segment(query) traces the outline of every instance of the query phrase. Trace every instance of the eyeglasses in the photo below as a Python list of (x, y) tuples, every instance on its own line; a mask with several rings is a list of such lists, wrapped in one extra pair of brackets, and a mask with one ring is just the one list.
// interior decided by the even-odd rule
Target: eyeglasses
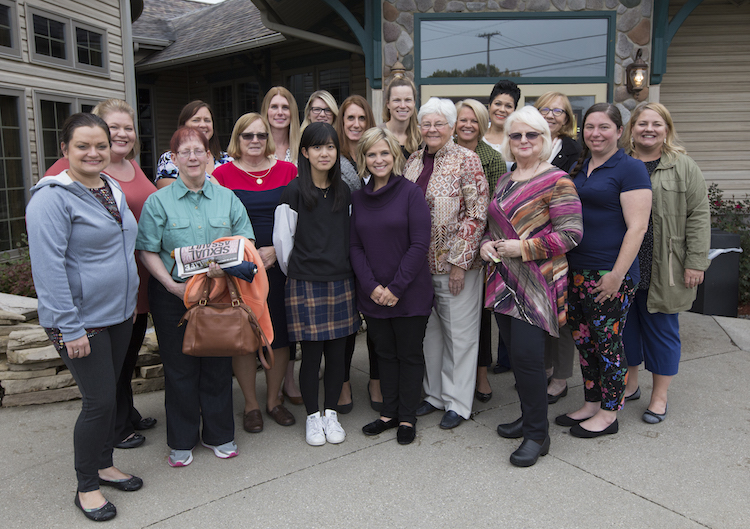
[(509, 138), (514, 141), (519, 141), (525, 136), (528, 141), (532, 141), (538, 138), (542, 134), (535, 131), (520, 133), (513, 133), (509, 134)]
[(309, 111), (314, 115), (318, 116), (321, 112), (328, 116), (332, 116), (333, 112), (330, 108), (326, 108), (312, 107)]
[(268, 137), (268, 133), (262, 132), (264, 133), (240, 133), (240, 137), (244, 140), (246, 141), (250, 141), (256, 138), (260, 141), (268, 140), (267, 139)]
[(438, 130), (441, 129), (445, 128), (449, 124), (446, 122), (437, 122), (433, 124), (431, 123), (424, 123), (420, 124), (420, 128), (424, 131), (427, 131), (433, 127)]
[(203, 158), (207, 153), (207, 151), (203, 149), (196, 149), (192, 150), (186, 150), (178, 151), (178, 157), (182, 159), (189, 159), (192, 153), (196, 158)]
[(551, 111), (553, 115), (553, 116), (558, 117), (562, 115), (567, 113), (564, 109), (558, 108), (549, 108), (545, 107), (539, 110), (539, 111), (543, 116), (547, 116)]

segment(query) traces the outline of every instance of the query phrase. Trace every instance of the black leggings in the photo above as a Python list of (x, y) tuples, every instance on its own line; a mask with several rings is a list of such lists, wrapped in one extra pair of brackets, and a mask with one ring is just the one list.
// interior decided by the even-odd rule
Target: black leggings
[(138, 354), (143, 342), (148, 323), (148, 313), (137, 314), (133, 328), (121, 373), (117, 383), (117, 405), (114, 442), (117, 444), (135, 432), (134, 426), (142, 419), (140, 413), (134, 408), (131, 381), (138, 358)]
[(322, 357), (325, 353), (326, 362), (324, 377), (324, 409), (336, 409), (344, 379), (345, 363), (346, 337), (323, 341), (301, 341), (302, 359), (299, 374), (299, 385), (308, 416), (320, 410), (318, 401), (319, 383), (318, 374)]
[(89, 339), (91, 354), (82, 358), (70, 359), (65, 349), (59, 354), (75, 379), (82, 396), (82, 408), (75, 425), (74, 436), (75, 468), (77, 475), (79, 492), (89, 492), (99, 489), (98, 470), (114, 466), (112, 457), (116, 406), (116, 384), (121, 372), (132, 329), (132, 318), (128, 318), (125, 322), (106, 328)]
[[(375, 352), (375, 348), (368, 331), (366, 337), (366, 341), (368, 352), (369, 366), (370, 370), (369, 375), (370, 380), (380, 380), (378, 357)], [(350, 378), (350, 372), (356, 341), (357, 334), (355, 333), (347, 337), (346, 342), (345, 365), (344, 382), (349, 382)]]

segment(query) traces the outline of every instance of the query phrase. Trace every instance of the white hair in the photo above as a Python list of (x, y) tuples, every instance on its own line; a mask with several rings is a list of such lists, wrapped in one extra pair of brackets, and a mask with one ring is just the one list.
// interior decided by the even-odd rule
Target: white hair
[(501, 153), (506, 160), (514, 162), (515, 159), (510, 150), (510, 140), (509, 135), (514, 124), (519, 123), (525, 124), (540, 133), (543, 142), (542, 149), (539, 156), (541, 161), (547, 161), (552, 153), (552, 142), (549, 124), (535, 107), (527, 104), (509, 115), (504, 125), (504, 135), (501, 147)]
[(442, 115), (447, 121), (449, 126), (453, 127), (457, 120), (457, 113), (455, 105), (451, 100), (432, 97), (421, 107), (418, 114), (418, 120), (420, 124), (424, 116), (431, 114), (435, 114)]

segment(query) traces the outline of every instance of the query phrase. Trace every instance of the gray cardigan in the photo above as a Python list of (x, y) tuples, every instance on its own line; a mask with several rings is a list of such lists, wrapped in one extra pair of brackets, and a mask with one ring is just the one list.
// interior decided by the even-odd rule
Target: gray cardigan
[(26, 219), (33, 278), (38, 298), (38, 312), (40, 324), (44, 327), (61, 329), (64, 341), (71, 341), (84, 336), (86, 328), (98, 328), (118, 324), (132, 317), (135, 309), (139, 282), (134, 254), (137, 231), (137, 224), (118, 183), (106, 175), (101, 175), (110, 185), (122, 219), (122, 228), (110, 213), (85, 186), (69, 177), (66, 170), (58, 175), (43, 178), (31, 190), (32, 195), (26, 210)]

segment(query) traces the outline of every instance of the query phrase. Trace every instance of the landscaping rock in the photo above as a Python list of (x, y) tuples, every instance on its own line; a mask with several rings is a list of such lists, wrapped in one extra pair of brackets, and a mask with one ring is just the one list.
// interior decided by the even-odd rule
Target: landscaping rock
[(145, 366), (140, 368), (140, 374), (143, 379), (149, 379), (164, 376), (164, 369), (162, 363), (157, 365)]
[(0, 361), (0, 381), (5, 380), (23, 380), (31, 378), (39, 377), (52, 376), (57, 374), (57, 370), (55, 367), (42, 369), (40, 370), (10, 371), (7, 364), (7, 361)]
[(162, 363), (160, 355), (150, 352), (144, 352), (142, 348), (139, 354), (136, 364), (137, 367), (146, 366), (160, 364)]
[(4, 293), (0, 293), (0, 309), (14, 313), (17, 315), (23, 315), (28, 320), (38, 317), (37, 316), (38, 299), (33, 298)]
[(12, 332), (20, 330), (29, 329), (38, 329), (40, 325), (26, 322), (27, 323), (19, 323), (15, 325), (0, 325), (0, 336), (8, 336)]
[(58, 375), (45, 376), (23, 380), (4, 380), (0, 383), (5, 391), (5, 395), (10, 395), (34, 392), (46, 390), (63, 388), (76, 384), (70, 372), (66, 372)]
[(138, 394), (143, 393), (156, 391), (164, 389), (164, 377), (158, 377), (149, 379), (137, 378), (132, 380), (132, 389), (134, 394)]
[(54, 359), (61, 360), (59, 354), (52, 344), (42, 347), (37, 347), (19, 350), (8, 349), (8, 361), (9, 365), (13, 364), (20, 365), (30, 364), (47, 361), (56, 360)]
[(43, 404), (57, 402), (61, 402), (76, 399), (82, 397), (77, 386), (72, 386), (60, 389), (55, 389), (12, 395), (6, 395), (2, 400), (2, 406), (7, 407), (37, 404)]
[(10, 371), (22, 372), (23, 371), (37, 371), (44, 370), (53, 367), (65, 366), (63, 360), (58, 356), (57, 360), (52, 360), (42, 361), (34, 363), (24, 364), (16, 364), (8, 362), (8, 367)]
[(45, 330), (41, 327), (37, 327), (34, 329), (28, 329), (16, 330), (10, 333), (7, 348), (8, 351), (18, 351), (26, 349), (52, 346)]

